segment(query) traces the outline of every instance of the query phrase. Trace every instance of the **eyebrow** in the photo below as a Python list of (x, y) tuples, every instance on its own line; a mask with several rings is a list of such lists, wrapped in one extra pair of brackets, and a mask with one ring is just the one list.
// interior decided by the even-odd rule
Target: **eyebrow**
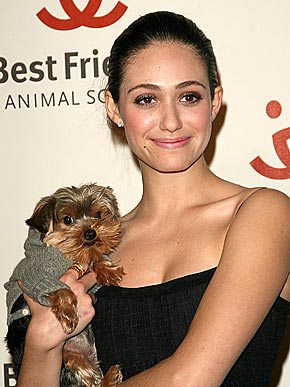
[[(140, 83), (142, 84), (138, 84), (130, 89), (129, 88), (128, 94), (134, 90), (141, 88), (143, 88), (153, 90), (161, 90), (161, 89), (158, 85), (149, 83)], [(187, 80), (189, 81), (182, 82), (176, 85), (175, 88), (176, 89), (180, 89), (194, 85), (200, 86), (206, 89), (206, 86), (200, 82), (196, 80)]]

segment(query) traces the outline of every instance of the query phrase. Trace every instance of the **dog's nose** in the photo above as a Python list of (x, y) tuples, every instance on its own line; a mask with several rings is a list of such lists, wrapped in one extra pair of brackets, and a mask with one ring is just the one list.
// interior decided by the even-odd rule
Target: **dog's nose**
[(89, 229), (85, 231), (84, 234), (84, 238), (87, 240), (93, 240), (96, 236), (96, 231), (93, 229)]

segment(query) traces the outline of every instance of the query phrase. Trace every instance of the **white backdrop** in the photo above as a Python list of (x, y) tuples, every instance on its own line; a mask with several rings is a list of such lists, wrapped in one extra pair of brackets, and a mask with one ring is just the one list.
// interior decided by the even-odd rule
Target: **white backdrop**
[[(290, 0), (269, 1), (193, 0), (150, 0), (144, 1), (122, 0), (128, 8), (120, 19), (110, 25), (97, 28), (82, 26), (73, 29), (59, 30), (54, 27), (67, 26), (67, 22), (48, 26), (36, 16), (44, 6), (55, 18), (69, 19), (58, 0), (40, 0), (36, 1), (0, 2), (0, 24), (1, 38), (0, 47), (1, 183), (1, 255), (0, 290), (2, 323), (0, 327), (0, 336), (4, 338), (6, 331), (5, 293), (3, 286), (16, 264), (23, 256), (23, 244), (28, 230), (23, 221), (30, 216), (36, 202), (43, 196), (53, 192), (60, 186), (93, 182), (114, 187), (123, 215), (136, 204), (141, 194), (141, 182), (139, 172), (126, 147), (114, 144), (105, 123), (104, 107), (96, 99), (96, 94), (106, 83), (106, 62), (111, 44), (115, 38), (126, 26), (140, 15), (156, 10), (169, 10), (184, 14), (195, 21), (212, 41), (217, 56), (221, 81), (225, 91), (222, 128), (216, 125), (216, 130), (210, 149), (213, 154), (211, 161), (212, 170), (222, 177), (247, 186), (270, 186), (290, 194), (290, 141), (289, 117), (290, 55), (289, 50), (290, 26), (289, 22)], [(9, 363), (9, 357), (1, 340), (0, 347), (0, 384), (6, 387), (16, 384), (8, 370), (4, 373), (4, 364)], [(279, 387), (287, 387), (290, 379), (290, 359), (284, 361)], [(115, 7), (117, 0), (103, 0), (96, 15), (105, 15)], [(99, 1), (71, 0), (66, 4), (77, 5), (81, 9)], [(282, 358), (287, 357), (288, 335), (283, 342)], [(75, 65), (66, 76), (65, 58)], [(91, 58), (82, 72), (82, 58)], [(259, 163), (249, 164), (258, 156), (262, 157)], [(278, 131), (274, 146), (272, 137)]]

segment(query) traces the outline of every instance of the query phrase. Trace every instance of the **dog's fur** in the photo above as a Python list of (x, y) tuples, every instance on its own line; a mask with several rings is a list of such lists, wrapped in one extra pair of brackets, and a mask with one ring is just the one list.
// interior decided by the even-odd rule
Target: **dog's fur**
[[(67, 187), (58, 189), (55, 193), (40, 200), (35, 209), (31, 218), (26, 221), (28, 225), (38, 230), (42, 235), (43, 242), (60, 250), (73, 263), (77, 262), (95, 272), (99, 285), (117, 285), (124, 274), (123, 269), (102, 256), (111, 253), (120, 241), (121, 230), (117, 202), (110, 187), (99, 186), (95, 184), (89, 184), (78, 187)], [(66, 341), (63, 352), (63, 365), (61, 375), (61, 386), (82, 386), (113, 387), (122, 382), (122, 376), (119, 366), (112, 366), (107, 374), (103, 377), (97, 358), (93, 335), (89, 325), (82, 333)], [(72, 333), (78, 324), (77, 301), (73, 292), (69, 289), (62, 289), (49, 294), (50, 305), (66, 334)], [(30, 315), (10, 323), (6, 340), (9, 351), (12, 357), (16, 375), (18, 375), (23, 353), (24, 343), (27, 327), (30, 321)], [(22, 295), (13, 306), (13, 311), (22, 308), (25, 302)]]

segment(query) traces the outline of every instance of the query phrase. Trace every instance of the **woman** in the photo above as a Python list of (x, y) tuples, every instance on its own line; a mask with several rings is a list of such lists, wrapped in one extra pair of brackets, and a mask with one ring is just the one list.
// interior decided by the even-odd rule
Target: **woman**
[[(104, 370), (115, 363), (121, 364), (124, 376), (123, 386), (221, 386), (267, 386), (279, 344), (284, 332), (289, 304), (290, 290), (288, 281), (290, 240), (290, 208), (288, 196), (274, 190), (258, 188), (246, 188), (220, 179), (209, 170), (203, 155), (210, 138), (212, 123), (219, 111), (222, 101), (222, 87), (218, 84), (216, 63), (210, 42), (192, 22), (182, 16), (167, 12), (155, 12), (138, 19), (116, 40), (111, 52), (108, 86), (106, 90), (106, 108), (110, 124), (124, 132), (129, 146), (139, 161), (144, 186), (142, 199), (135, 209), (122, 219), (123, 235), (122, 242), (114, 254), (127, 273), (120, 287), (106, 287), (99, 291), (93, 323), (99, 357)], [(27, 334), (25, 350), (18, 386), (58, 386), (62, 347), (66, 338), (50, 310), (28, 300), (33, 315)], [(78, 298), (78, 312), (81, 317), (75, 334), (81, 331), (93, 318), (94, 312), (87, 290), (96, 283), (92, 272), (78, 279), (76, 271), (70, 270), (60, 278), (70, 286)]]

